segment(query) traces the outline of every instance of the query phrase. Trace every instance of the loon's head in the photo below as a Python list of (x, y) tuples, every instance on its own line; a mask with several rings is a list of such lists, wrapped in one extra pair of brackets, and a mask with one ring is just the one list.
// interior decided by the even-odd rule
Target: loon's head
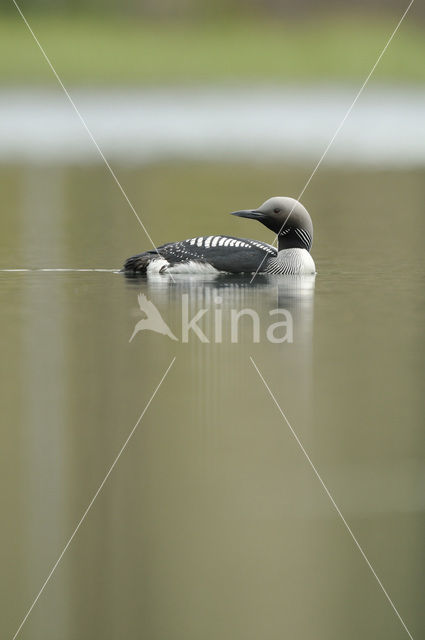
[(279, 250), (291, 248), (303, 248), (310, 251), (312, 245), (313, 235), (313, 225), (309, 214), (303, 205), (298, 201), (290, 197), (272, 197), (265, 201), (261, 206), (256, 209), (243, 210), (232, 212), (232, 215), (258, 220), (278, 235), (279, 246)]

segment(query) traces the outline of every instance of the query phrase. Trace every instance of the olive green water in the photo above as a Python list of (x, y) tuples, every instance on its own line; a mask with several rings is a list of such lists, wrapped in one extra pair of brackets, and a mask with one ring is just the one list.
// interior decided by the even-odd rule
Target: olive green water
[[(114, 272), (0, 272), (2, 443), (0, 458), (2, 517), (0, 552), (2, 594), (1, 637), (11, 639), (173, 358), (175, 362), (21, 630), (22, 640), (67, 640), (139, 638), (150, 640), (400, 639), (408, 637), (250, 360), (255, 362), (414, 638), (424, 637), (425, 450), (424, 445), (424, 281), (423, 240), (425, 233), (424, 172), (321, 171), (314, 179), (304, 197), (315, 224), (314, 254), (318, 270), (314, 288), (298, 282), (230, 279), (129, 280)], [(3, 167), (0, 172), (2, 199), (1, 268), (118, 268), (126, 256), (151, 245), (104, 168)], [(219, 232), (272, 241), (269, 232), (255, 223), (226, 216), (228, 211), (257, 205), (270, 195), (297, 195), (310, 171), (271, 166), (166, 166), (118, 169), (119, 178), (156, 243)], [(155, 303), (177, 337), (181, 338), (181, 295), (186, 294), (190, 310), (209, 309), (199, 324), (211, 341), (205, 344), (192, 334), (187, 344), (146, 330), (129, 339), (142, 315), (136, 298), (142, 292)], [(272, 308), (286, 308), (294, 319), (294, 343), (271, 344), (265, 336)], [(229, 310), (255, 309), (261, 322), (261, 342), (253, 343), (250, 321), (244, 319), (238, 343), (230, 343)], [(215, 342), (215, 311), (222, 309), (223, 342)]]

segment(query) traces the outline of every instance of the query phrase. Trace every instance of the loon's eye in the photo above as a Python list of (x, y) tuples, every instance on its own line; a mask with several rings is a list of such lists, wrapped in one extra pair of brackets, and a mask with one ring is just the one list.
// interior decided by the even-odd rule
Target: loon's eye
[(281, 211), (280, 208), (274, 208), (273, 212), (274, 210), (274, 213), (278, 214), (276, 213), (279, 213)]

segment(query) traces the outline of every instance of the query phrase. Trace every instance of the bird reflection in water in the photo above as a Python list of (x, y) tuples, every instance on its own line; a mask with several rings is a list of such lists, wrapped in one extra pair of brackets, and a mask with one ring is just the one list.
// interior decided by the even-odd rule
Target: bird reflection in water
[[(251, 283), (251, 276), (210, 275), (185, 275), (174, 274), (172, 278), (166, 275), (136, 276), (132, 274), (125, 274), (126, 280), (132, 289), (141, 296), (144, 303), (140, 308), (149, 318), (150, 314), (146, 312), (146, 305), (155, 308), (171, 329), (171, 333), (186, 342), (192, 340), (206, 343), (257, 342), (267, 341), (267, 327), (282, 320), (287, 315), (292, 323), (293, 335), (288, 335), (286, 341), (307, 344), (311, 342), (312, 335), (315, 276), (275, 276), (260, 274)], [(193, 320), (193, 329), (189, 328), (189, 336), (182, 335), (181, 324)], [(239, 314), (237, 336), (230, 326), (233, 315)], [(255, 329), (257, 324), (260, 328), (260, 339)], [(150, 328), (149, 321), (145, 327), (142, 320), (141, 328)], [(170, 332), (158, 331), (169, 336)], [(280, 335), (276, 329), (276, 338)]]

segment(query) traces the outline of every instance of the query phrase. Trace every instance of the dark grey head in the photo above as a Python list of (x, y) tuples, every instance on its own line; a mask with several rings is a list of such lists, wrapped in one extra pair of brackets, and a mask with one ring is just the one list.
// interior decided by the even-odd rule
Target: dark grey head
[(232, 215), (258, 220), (278, 235), (278, 250), (292, 248), (303, 248), (310, 251), (313, 239), (313, 225), (309, 214), (303, 205), (298, 201), (290, 197), (272, 197), (264, 202), (259, 208), (255, 209), (237, 211), (232, 213)]

